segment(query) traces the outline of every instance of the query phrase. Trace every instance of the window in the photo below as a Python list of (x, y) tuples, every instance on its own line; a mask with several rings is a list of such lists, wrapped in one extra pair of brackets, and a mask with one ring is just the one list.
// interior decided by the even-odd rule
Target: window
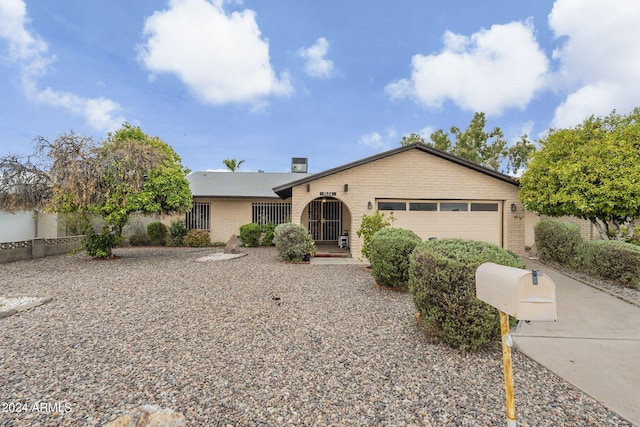
[(192, 207), (191, 211), (186, 213), (186, 223), (187, 229), (199, 229), (210, 230), (210, 202), (200, 202), (194, 201)]
[(444, 203), (440, 203), (440, 211), (468, 211), (468, 203), (453, 202), (448, 202)]
[(262, 225), (269, 223), (277, 225), (291, 221), (291, 203), (277, 202), (257, 202), (252, 204), (252, 222)]
[(405, 211), (406, 209), (406, 202), (393, 202), (379, 201), (378, 204), (378, 210), (393, 211)]
[(498, 211), (498, 203), (471, 203), (471, 211)]
[(429, 211), (433, 212), (437, 211), (437, 203), (433, 202), (434, 203), (415, 202), (411, 202), (409, 205), (409, 210), (412, 211)]

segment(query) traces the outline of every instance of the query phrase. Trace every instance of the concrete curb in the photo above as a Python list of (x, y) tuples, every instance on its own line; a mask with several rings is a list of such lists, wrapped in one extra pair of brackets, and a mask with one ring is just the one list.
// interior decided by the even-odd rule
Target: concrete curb
[[(38, 306), (43, 305), (52, 301), (53, 301), (53, 297), (41, 297), (35, 296), (35, 298), (39, 298), (38, 300), (33, 302), (16, 307), (16, 308), (4, 311), (0, 311), (0, 319), (3, 318), (9, 317), (15, 314), (20, 313)], [(9, 299), (16, 296), (8, 296)]]

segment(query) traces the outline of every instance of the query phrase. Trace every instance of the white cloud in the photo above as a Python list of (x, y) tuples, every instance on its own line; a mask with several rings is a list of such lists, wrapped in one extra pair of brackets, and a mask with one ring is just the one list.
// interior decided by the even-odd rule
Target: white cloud
[(332, 61), (325, 58), (328, 52), (329, 47), (329, 43), (324, 37), (320, 37), (316, 41), (314, 45), (306, 49), (303, 48), (299, 49), (298, 54), (301, 58), (305, 58), (307, 61), (304, 68), (306, 73), (311, 77), (324, 78), (329, 78), (332, 74), (334, 69), (334, 65)]
[(545, 74), (548, 68), (548, 60), (535, 39), (533, 26), (531, 21), (492, 26), (489, 30), (484, 29), (468, 37), (447, 31), (443, 37), (444, 47), (440, 53), (425, 56), (419, 54), (412, 56), (412, 77), (390, 83), (386, 88), (388, 94), (393, 98), (410, 98), (430, 108), (441, 108), (445, 101), (450, 100), (463, 110), (484, 112), (488, 115), (499, 115), (509, 108), (524, 109), (536, 93), (543, 87)]
[(380, 150), (386, 150), (391, 148), (395, 145), (399, 145), (399, 139), (397, 139), (397, 133), (394, 129), (390, 128), (385, 131), (384, 135), (377, 132), (372, 132), (368, 134), (364, 135), (359, 138), (359, 144), (368, 147)]
[(576, 125), (592, 114), (605, 115), (615, 109), (622, 113), (626, 113), (638, 105), (640, 97), (640, 86), (637, 81), (640, 71), (640, 3), (636, 0), (617, 0), (613, 2), (598, 0), (557, 0), (549, 17), (549, 24), (557, 38), (564, 38), (564, 44), (554, 52), (554, 58), (560, 62), (560, 68), (555, 79), (565, 86), (561, 88), (570, 91), (565, 101), (556, 109), (552, 127), (562, 128)]
[(281, 96), (293, 93), (293, 87), (289, 74), (283, 73), (277, 77), (270, 63), (268, 42), (262, 38), (254, 10), (247, 9), (228, 14), (223, 10), (223, 0), (171, 0), (168, 10), (156, 12), (145, 21), (144, 32), (147, 41), (140, 47), (139, 58), (151, 73), (174, 73), (202, 102), (217, 105), (229, 103), (262, 104), (265, 97), (273, 95)]
[(56, 107), (61, 107), (84, 117), (91, 126), (100, 131), (108, 131), (116, 129), (125, 119), (121, 114), (121, 108), (116, 102), (103, 98), (84, 98), (69, 92), (61, 92), (48, 88), (42, 90), (38, 88), (38, 79), (47, 72), (48, 66), (57, 59), (48, 53), (48, 45), (39, 35), (33, 32), (28, 28), (30, 21), (27, 15), (26, 5), (23, 0), (0, 0), (0, 38), (7, 40), (9, 47), (9, 60), (19, 66), (20, 70), (23, 89), (29, 99)]

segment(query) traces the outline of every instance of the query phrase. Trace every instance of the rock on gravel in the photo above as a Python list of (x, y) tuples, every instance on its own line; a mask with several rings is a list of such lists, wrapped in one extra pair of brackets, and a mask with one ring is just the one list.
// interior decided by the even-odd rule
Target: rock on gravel
[[(281, 263), (274, 248), (247, 249), (248, 256), (228, 262), (192, 262), (217, 252), (210, 249), (172, 248), (132, 248), (116, 250), (121, 260), (95, 262), (79, 255), (54, 257), (2, 265), (3, 290), (10, 294), (46, 294), (55, 298), (52, 303), (0, 320), (0, 411), (0, 426), (101, 426), (142, 405), (155, 405), (184, 414), (187, 426), (374, 425), (397, 426), (497, 426), (506, 422), (500, 345), (482, 353), (462, 355), (442, 345), (430, 344), (415, 325), (411, 295), (375, 288), (371, 275), (358, 265), (301, 265)], [(587, 395), (516, 351), (513, 356), (516, 402), (519, 424), (527, 426), (575, 426), (630, 425)]]

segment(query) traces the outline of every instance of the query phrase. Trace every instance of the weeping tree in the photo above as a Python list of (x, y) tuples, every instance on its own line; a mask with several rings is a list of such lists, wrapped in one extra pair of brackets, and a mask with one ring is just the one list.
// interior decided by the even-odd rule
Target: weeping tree
[(553, 129), (540, 141), (541, 149), (534, 154), (527, 170), (521, 180), (520, 197), (527, 209), (549, 216), (556, 217), (567, 215), (589, 220), (598, 231), (602, 239), (629, 240), (633, 237), (634, 227), (640, 215), (640, 107), (623, 116), (614, 111), (606, 117), (591, 116), (578, 126), (566, 129)]
[(171, 147), (156, 137), (149, 137), (139, 128), (125, 122), (120, 130), (109, 134), (105, 141), (97, 143), (90, 137), (79, 135), (72, 131), (51, 141), (43, 137), (37, 137), (34, 142), (34, 153), (26, 158), (11, 154), (0, 159), (0, 209), (10, 211), (36, 209), (72, 215), (85, 219), (85, 224), (96, 215), (104, 219), (105, 226), (101, 237), (112, 245), (99, 253), (103, 256), (109, 256), (113, 245), (117, 242), (131, 214), (139, 212), (144, 214), (182, 212), (191, 207), (191, 195), (186, 175), (189, 171), (182, 167), (180, 158)]

